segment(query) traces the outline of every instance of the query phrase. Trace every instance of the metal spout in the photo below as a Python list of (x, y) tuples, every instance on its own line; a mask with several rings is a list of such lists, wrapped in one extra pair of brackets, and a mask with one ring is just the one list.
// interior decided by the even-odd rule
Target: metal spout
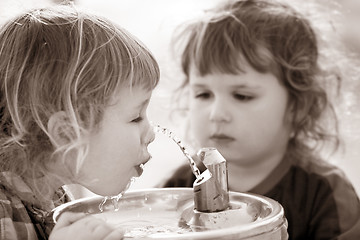
[(229, 203), (228, 182), (226, 161), (220, 153), (214, 148), (201, 148), (197, 154), (207, 168), (208, 169), (201, 174), (202, 178), (196, 179), (193, 185), (194, 195), (194, 201), (195, 209), (200, 212), (217, 212), (225, 210), (229, 207)]

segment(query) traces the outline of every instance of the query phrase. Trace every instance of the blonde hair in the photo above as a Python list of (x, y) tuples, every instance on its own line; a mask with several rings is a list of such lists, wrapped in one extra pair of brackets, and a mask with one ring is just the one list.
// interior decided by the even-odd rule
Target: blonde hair
[[(87, 151), (86, 145), (81, 141), (81, 137), (94, 130), (102, 118), (104, 108), (109, 104), (112, 97), (117, 94), (120, 88), (142, 87), (148, 90), (153, 90), (159, 81), (159, 68), (153, 56), (146, 47), (127, 31), (102, 18), (81, 12), (70, 6), (58, 6), (51, 8), (33, 10), (24, 14), (5, 24), (0, 31), (0, 81), (1, 87), (0, 98), (1, 102), (0, 115), (0, 139), (1, 171), (11, 171), (21, 175), (31, 175), (33, 179), (43, 176), (47, 171), (47, 164), (57, 158), (64, 160), (70, 151), (76, 150), (80, 165)], [(52, 137), (47, 128), (49, 117), (58, 112), (64, 112), (63, 125), (60, 132), (68, 141), (63, 144)]]
[[(324, 83), (328, 82), (339, 87), (341, 82), (341, 78), (336, 71), (332, 72), (319, 66), (319, 49), (317, 35), (308, 19), (288, 5), (279, 1), (255, 0), (239, 0), (235, 1), (227, 1), (219, 6), (206, 12), (203, 17), (187, 24), (176, 34), (174, 45), (178, 49), (182, 49), (181, 56), (181, 68), (185, 78), (178, 90), (176, 101), (181, 103), (177, 106), (179, 110), (186, 110), (183, 106), (182, 97), (189, 82), (190, 67), (194, 66), (200, 76), (215, 73), (238, 74), (242, 72), (242, 63), (246, 62), (257, 71), (273, 73), (286, 88), (289, 94), (288, 113), (292, 111), (292, 116), (289, 120), (292, 126), (293, 135), (289, 142), (288, 153), (294, 157), (304, 159), (313, 154), (315, 149), (320, 149), (325, 143), (329, 143), (335, 152), (339, 145), (337, 116), (324, 88)], [(335, 59), (325, 59), (330, 62)]]

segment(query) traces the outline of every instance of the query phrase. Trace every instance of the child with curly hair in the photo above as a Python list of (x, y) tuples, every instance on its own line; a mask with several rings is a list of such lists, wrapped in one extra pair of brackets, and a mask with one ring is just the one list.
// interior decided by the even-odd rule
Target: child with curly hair
[(36, 9), (23, 14), (6, 23), (0, 30), (0, 213), (0, 239), (48, 239), (75, 239), (121, 239), (122, 232), (109, 226), (105, 221), (79, 213), (65, 213), (61, 215), (55, 227), (49, 214), (54, 207), (69, 200), (61, 187), (66, 184), (79, 183), (98, 195), (115, 196), (123, 191), (131, 178), (141, 175), (143, 165), (151, 158), (146, 146), (154, 140), (154, 132), (148, 121), (146, 112), (152, 91), (159, 81), (159, 70), (157, 62), (147, 48), (128, 32), (105, 19), (79, 11), (74, 6), (58, 6), (52, 8)]
[[(283, 206), (288, 223), (289, 239), (335, 239), (345, 234), (349, 234), (347, 239), (356, 239), (360, 231), (352, 231), (360, 216), (360, 204), (356, 193), (342, 171), (321, 159), (317, 148), (327, 141), (338, 146), (337, 127), (337, 119), (327, 95), (321, 84), (325, 79), (318, 65), (318, 46), (317, 37), (309, 21), (299, 13), (287, 5), (276, 1), (256, 0), (239, 0), (227, 2), (207, 12), (203, 18), (186, 26), (179, 39), (186, 39), (181, 58), (181, 65), (185, 78), (181, 89), (188, 90), (189, 134), (191, 134), (194, 148), (207, 147), (216, 147), (227, 161), (228, 166), (229, 190), (234, 191), (256, 193), (275, 199)], [(165, 187), (192, 187), (195, 178), (188, 166), (181, 166), (166, 183)]]

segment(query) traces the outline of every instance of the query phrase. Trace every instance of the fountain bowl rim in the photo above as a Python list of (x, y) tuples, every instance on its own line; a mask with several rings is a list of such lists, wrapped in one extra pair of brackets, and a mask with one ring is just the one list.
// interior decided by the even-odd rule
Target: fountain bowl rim
[[(285, 224), (287, 225), (287, 221), (285, 217), (283, 207), (276, 201), (265, 196), (251, 193), (244, 193), (229, 191), (230, 201), (235, 197), (241, 197), (250, 198), (259, 201), (268, 206), (271, 207), (271, 213), (260, 221), (257, 221), (250, 224), (245, 224), (241, 226), (235, 226), (222, 229), (217, 229), (201, 232), (195, 232), (180, 234), (175, 237), (170, 236), (173, 239), (206, 239), (208, 236), (212, 239), (220, 238), (224, 235), (224, 231), (231, 235), (236, 235), (240, 231), (245, 232), (251, 232), (255, 228), (260, 230), (257, 234), (261, 235), (263, 233), (271, 231), (275, 231), (280, 228)], [(189, 194), (193, 192), (193, 188), (185, 187), (180, 187), (178, 188), (147, 188), (134, 190), (130, 190), (124, 193), (123, 197), (131, 198), (139, 196), (139, 194), (146, 195), (153, 193), (164, 192), (179, 192), (183, 193), (184, 191)], [(69, 208), (77, 204), (96, 201), (100, 203), (104, 196), (91, 196), (74, 200), (56, 207), (52, 211), (52, 218), (55, 224), (59, 216)], [(169, 239), (168, 234), (163, 236), (156, 236), (156, 239)], [(193, 236), (198, 235), (200, 236)]]

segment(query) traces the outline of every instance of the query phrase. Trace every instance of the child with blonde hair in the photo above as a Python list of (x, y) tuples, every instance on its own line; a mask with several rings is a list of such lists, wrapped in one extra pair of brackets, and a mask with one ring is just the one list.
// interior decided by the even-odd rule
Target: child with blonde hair
[(79, 183), (98, 195), (115, 196), (123, 191), (131, 178), (141, 175), (143, 165), (151, 158), (146, 146), (154, 140), (154, 133), (148, 122), (146, 111), (152, 92), (159, 80), (159, 68), (153, 56), (146, 47), (128, 32), (103, 18), (84, 13), (71, 6), (56, 6), (58, 7), (32, 10), (17, 17), (5, 24), (0, 30), (0, 146), (0, 239), (48, 239), (51, 232), (50, 239), (119, 239), (123, 236), (120, 231), (112, 228), (103, 221), (84, 214), (66, 213), (61, 215), (55, 227), (49, 214), (54, 207), (69, 200), (68, 196), (61, 187), (66, 184)]
[[(178, 39), (185, 40), (181, 58), (181, 67), (186, 79), (182, 85), (183, 93), (188, 93), (189, 130), (195, 149), (202, 147), (216, 147), (227, 160), (230, 191), (257, 193), (275, 199), (283, 206), (288, 223), (289, 239), (336, 239), (346, 233), (348, 239), (359, 239), (359, 231), (352, 231), (360, 216), (360, 207), (359, 200), (352, 186), (341, 170), (321, 159), (318, 146), (328, 142), (338, 145), (336, 116), (321, 83), (327, 80), (318, 65), (318, 46), (317, 37), (309, 21), (299, 13), (287, 5), (277, 1), (255, 0), (239, 0), (227, 2), (207, 12), (203, 18), (187, 25)], [(167, 182), (165, 187), (192, 187), (195, 178), (187, 165), (179, 168)]]

